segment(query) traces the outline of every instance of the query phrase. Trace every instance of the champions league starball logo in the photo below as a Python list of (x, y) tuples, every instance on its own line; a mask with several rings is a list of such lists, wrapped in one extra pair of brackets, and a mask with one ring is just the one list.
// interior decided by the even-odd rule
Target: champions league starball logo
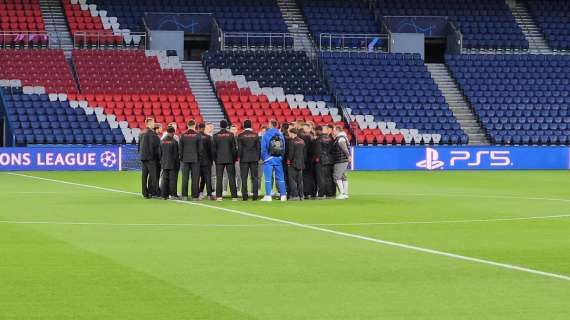
[(100, 157), (100, 161), (101, 163), (104, 167), (109, 168), (114, 167), (117, 162), (117, 157), (115, 153), (110, 151), (105, 151), (107, 152), (102, 153)]

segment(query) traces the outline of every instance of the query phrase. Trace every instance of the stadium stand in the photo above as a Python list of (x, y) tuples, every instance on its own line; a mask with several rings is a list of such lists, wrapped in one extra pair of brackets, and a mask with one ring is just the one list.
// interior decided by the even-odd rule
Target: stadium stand
[(46, 46), (49, 41), (45, 32), (45, 25), (44, 21), (38, 0), (2, 0), (0, 3), (0, 48), (12, 47), (35, 46)]
[(538, 26), (546, 38), (551, 48), (559, 50), (566, 50), (570, 49), (570, 30), (567, 25), (570, 21), (570, 4), (568, 1), (560, 0), (543, 0), (539, 1), (531, 0), (526, 0), (526, 5)]
[(39, 0), (2, 0), (0, 3), (0, 31), (45, 31), (45, 25), (40, 7)]
[(568, 90), (570, 83), (570, 76), (567, 71), (570, 66), (570, 56), (562, 55), (448, 55), (446, 59), (452, 73), (470, 102), (481, 124), (494, 144), (537, 145), (564, 145), (570, 143), (570, 116), (569, 112), (570, 98)]
[(377, 0), (375, 13), (380, 17), (387, 16), (448, 16), (456, 23), (463, 35), (463, 47), (468, 48), (491, 48), (528, 49), (528, 43), (505, 1), (489, 0), (474, 1), (464, 0)]
[(331, 97), (318, 75), (318, 71), (303, 52), (284, 51), (263, 51), (253, 52), (236, 51), (232, 52), (207, 52), (204, 57), (204, 62), (208, 69), (213, 83), (230, 122), (238, 125), (248, 118), (252, 120), (255, 128), (267, 123), (269, 119), (274, 118), (281, 122), (290, 122), (301, 119), (319, 124), (327, 124), (333, 122), (345, 126), (338, 111), (334, 105)]
[(279, 9), (275, 0), (214, 0), (210, 1), (196, 0), (183, 1), (179, 0), (143, 0), (94, 0), (89, 2), (106, 11), (108, 15), (117, 16), (119, 24), (132, 31), (143, 31), (141, 21), (145, 12), (169, 12), (192, 13), (213, 13), (224, 31), (233, 32), (287, 32), (287, 27), (284, 22)]
[(17, 147), (29, 144), (120, 144), (125, 142), (122, 132), (118, 129), (112, 129), (109, 123), (100, 119), (97, 115), (82, 108), (72, 107), (65, 94), (49, 94), (25, 93), (20, 90), (4, 90), (5, 107), (10, 125), (13, 130)]
[(352, 127), (359, 144), (468, 144), (468, 137), (461, 128), (419, 55), (412, 54), (356, 53), (332, 52), (323, 52), (322, 56), (327, 76), (338, 100), (350, 114)]
[(165, 125), (171, 122), (176, 122), (180, 131), (186, 130), (186, 122), (191, 119), (202, 121), (197, 102), (190, 88), (180, 64), (178, 57), (167, 57), (165, 51), (123, 50), (73, 50), (73, 60), (81, 90), (81, 94), (71, 96), (71, 100), (86, 101), (91, 108), (104, 115), (111, 116), (112, 120), (118, 123), (128, 142), (138, 138), (139, 129), (144, 127), (144, 118), (150, 116), (154, 117), (158, 123)]
[[(378, 34), (380, 29), (366, 3), (362, 1), (348, 1), (336, 0), (332, 1), (318, 0), (298, 0), (299, 4), (307, 22), (309, 29), (318, 43), (321, 34), (325, 33), (342, 34)], [(351, 47), (362, 47), (363, 45), (359, 39), (349, 39), (346, 46)], [(341, 39), (334, 39), (338, 41)]]
[(40, 86), (46, 88), (41, 92), (56, 93), (77, 93), (78, 91), (71, 73), (70, 67), (65, 59), (63, 50), (53, 50), (49, 49), (35, 50), (0, 50), (0, 79), (9, 80), (19, 80), (24, 87), (30, 86), (33, 87)]

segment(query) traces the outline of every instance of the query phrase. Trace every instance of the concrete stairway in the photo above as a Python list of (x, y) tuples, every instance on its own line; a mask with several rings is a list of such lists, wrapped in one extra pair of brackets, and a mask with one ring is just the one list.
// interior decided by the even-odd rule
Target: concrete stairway
[(200, 61), (182, 61), (182, 65), (187, 79), (199, 105), (201, 115), (203, 116), (205, 122), (211, 122), (214, 126), (216, 131), (218, 130), (220, 121), (225, 118), (223, 110), (217, 98), (213, 87), (205, 70)]
[(63, 49), (68, 59), (71, 55), (71, 52), (73, 48), (73, 43), (69, 29), (66, 21), (63, 7), (60, 0), (40, 0), (40, 6), (50, 40), (50, 47)]
[(519, 0), (506, 0), (506, 2), (511, 9), (516, 21), (521, 28), (525, 36), (529, 43), (529, 52), (542, 54), (553, 53), (549, 46), (543, 35), (537, 26), (523, 2)]
[(469, 145), (488, 145), (490, 144), (484, 132), (475, 117), (468, 103), (458, 87), (449, 70), (445, 64), (435, 64), (426, 64), (428, 69), (439, 88), (442, 92), (455, 117), (456, 117), (461, 127), (469, 137)]
[(303, 51), (307, 52), (310, 56), (315, 54), (316, 52), (315, 48), (311, 40), (309, 31), (302, 14), (295, 0), (276, 0), (289, 31), (294, 36), (294, 50)]

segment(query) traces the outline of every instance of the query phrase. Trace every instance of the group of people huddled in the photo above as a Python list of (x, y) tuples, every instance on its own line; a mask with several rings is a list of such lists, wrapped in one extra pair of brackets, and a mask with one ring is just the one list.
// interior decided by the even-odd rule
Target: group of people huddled
[[(193, 120), (188, 121), (187, 130), (178, 137), (176, 123), (169, 124), (164, 134), (160, 125), (155, 125), (154, 119), (148, 117), (145, 121), (146, 127), (139, 136), (139, 151), (142, 169), (142, 194), (146, 199), (155, 198), (190, 200), (195, 201), (206, 199), (222, 201), (228, 186), (232, 200), (238, 201), (238, 188), (243, 200), (258, 200), (261, 182), (265, 181), (265, 195), (260, 201), (272, 201), (274, 195), (282, 201), (318, 200), (330, 198), (348, 199), (348, 183), (346, 174), (351, 159), (349, 141), (342, 127), (330, 125), (316, 126), (312, 123), (300, 121), (280, 124), (275, 120), (271, 120), (266, 127), (262, 126), (259, 132), (254, 131), (250, 120), (244, 120), (243, 128), (239, 134), (236, 126), (230, 126), (225, 119), (220, 122), (220, 131), (214, 134), (214, 126), (210, 123), (197, 123)], [(182, 176), (182, 188), (180, 196), (177, 190), (179, 171)], [(248, 181), (251, 177), (252, 193), (248, 192)], [(279, 193), (273, 193), (274, 184)]]

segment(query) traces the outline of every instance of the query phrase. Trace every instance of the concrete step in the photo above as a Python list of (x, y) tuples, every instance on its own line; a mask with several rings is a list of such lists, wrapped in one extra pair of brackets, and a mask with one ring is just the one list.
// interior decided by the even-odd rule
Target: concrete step
[(463, 130), (469, 137), (470, 144), (474, 143), (479, 144), (489, 144), (485, 137), (481, 128), (467, 101), (459, 89), (449, 70), (445, 64), (426, 64), (429, 72), (442, 93), (452, 112)]

